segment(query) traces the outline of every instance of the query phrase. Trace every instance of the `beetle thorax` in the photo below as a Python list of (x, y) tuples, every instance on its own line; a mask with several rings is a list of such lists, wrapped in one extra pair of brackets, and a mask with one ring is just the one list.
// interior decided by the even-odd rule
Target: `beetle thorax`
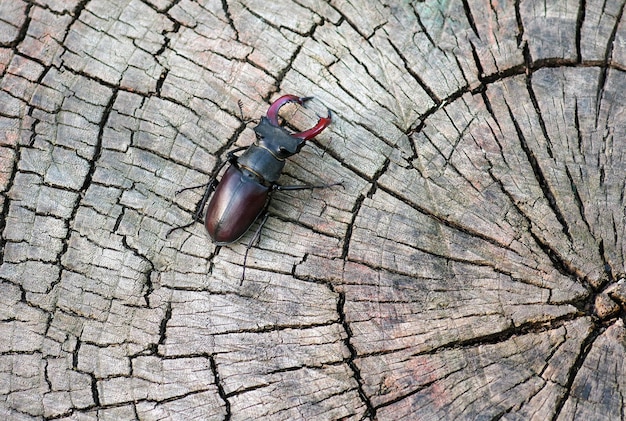
[(255, 143), (248, 148), (238, 159), (237, 165), (255, 175), (258, 179), (259, 183), (269, 186), (275, 184), (279, 177), (285, 164), (285, 160), (278, 158), (270, 151), (259, 144)]

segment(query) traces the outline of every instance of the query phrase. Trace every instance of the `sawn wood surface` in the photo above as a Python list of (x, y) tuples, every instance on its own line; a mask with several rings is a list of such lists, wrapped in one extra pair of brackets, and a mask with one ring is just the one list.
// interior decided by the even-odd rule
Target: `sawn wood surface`
[[(4, 420), (582, 420), (626, 420), (626, 266), (626, 23), (623, 0), (451, 0), (447, 1), (291, 0), (4, 0), (0, 4), (0, 417)], [(291, 131), (307, 129), (330, 108), (334, 122), (286, 164), (281, 184), (343, 182), (343, 187), (275, 193), (258, 244), (250, 249), (245, 281), (240, 282), (244, 254), (253, 232), (234, 245), (215, 247), (199, 223), (166, 235), (171, 228), (190, 223), (203, 189), (177, 190), (207, 183), (229, 151), (254, 141), (253, 127), (272, 101), (284, 94), (315, 97), (304, 107), (285, 105), (281, 114)]]

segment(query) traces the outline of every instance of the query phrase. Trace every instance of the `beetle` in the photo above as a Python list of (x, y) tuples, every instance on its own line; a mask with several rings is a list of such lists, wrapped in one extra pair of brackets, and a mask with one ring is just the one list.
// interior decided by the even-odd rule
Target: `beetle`
[[(168, 234), (179, 228), (184, 228), (200, 220), (204, 209), (204, 225), (212, 241), (219, 246), (230, 244), (239, 240), (260, 217), (261, 221), (256, 232), (248, 244), (244, 257), (241, 281), (244, 279), (248, 252), (252, 245), (259, 237), (261, 229), (268, 218), (267, 209), (273, 192), (279, 190), (298, 190), (322, 188), (343, 184), (339, 183), (311, 185), (281, 185), (277, 183), (288, 158), (300, 152), (306, 141), (320, 134), (332, 121), (330, 109), (326, 117), (320, 117), (315, 126), (302, 132), (291, 133), (278, 124), (278, 110), (287, 103), (293, 102), (303, 105), (313, 97), (299, 97), (289, 94), (280, 97), (271, 104), (265, 116), (261, 117), (259, 124), (254, 129), (256, 140), (251, 146), (237, 148), (227, 153), (227, 159), (219, 166), (206, 186), (205, 192), (192, 222), (184, 226), (171, 229)], [(230, 164), (219, 182), (217, 175), (226, 164)], [(239, 156), (235, 155), (240, 151), (245, 151)]]

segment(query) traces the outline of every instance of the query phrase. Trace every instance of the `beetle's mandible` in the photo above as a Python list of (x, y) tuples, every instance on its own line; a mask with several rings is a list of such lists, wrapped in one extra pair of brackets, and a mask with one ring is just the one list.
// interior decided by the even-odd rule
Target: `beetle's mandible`
[[(298, 190), (330, 187), (341, 183), (313, 185), (294, 185), (284, 186), (277, 183), (287, 158), (298, 153), (304, 145), (306, 140), (311, 139), (323, 131), (331, 123), (331, 114), (329, 109), (327, 117), (320, 117), (315, 127), (301, 132), (291, 133), (278, 124), (278, 110), (288, 102), (295, 102), (302, 105), (312, 97), (298, 97), (294, 95), (284, 95), (271, 104), (266, 114), (255, 128), (256, 140), (251, 146), (238, 148), (229, 152), (226, 159), (218, 168), (206, 187), (205, 192), (196, 212), (194, 219), (190, 224), (170, 230), (168, 235), (176, 229), (187, 227), (200, 220), (205, 207), (204, 224), (209, 235), (215, 244), (224, 245), (236, 242), (247, 232), (257, 219), (262, 218), (257, 231), (248, 244), (245, 252), (241, 281), (245, 276), (246, 262), (249, 249), (260, 234), (261, 229), (267, 218), (267, 209), (273, 190)], [(217, 175), (226, 164), (230, 164), (219, 182)], [(245, 150), (239, 157), (235, 153)]]

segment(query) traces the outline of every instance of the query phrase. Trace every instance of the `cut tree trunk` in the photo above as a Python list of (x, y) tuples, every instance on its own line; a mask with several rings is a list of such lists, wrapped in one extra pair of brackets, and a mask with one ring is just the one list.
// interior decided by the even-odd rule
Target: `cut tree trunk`
[[(626, 28), (623, 0), (495, 1), (411, 1), (109, 0), (43, 1), (0, 1), (0, 128), (2, 205), (0, 279), (0, 415), (7, 420), (208, 420), (273, 419), (428, 420), (451, 419), (617, 420), (626, 418), (626, 264)], [(178, 190), (207, 183), (229, 151), (254, 142), (253, 122), (242, 120), (237, 101), (242, 100), (244, 117), (259, 120), (274, 99), (283, 94), (315, 97), (304, 106), (285, 106), (281, 113), (291, 131), (307, 129), (330, 108), (334, 122), (286, 164), (281, 184), (343, 182), (343, 187), (275, 193), (258, 243), (249, 250), (245, 279), (240, 283), (246, 249), (257, 225), (235, 245), (213, 245), (199, 223), (167, 233), (192, 221), (204, 189)]]

